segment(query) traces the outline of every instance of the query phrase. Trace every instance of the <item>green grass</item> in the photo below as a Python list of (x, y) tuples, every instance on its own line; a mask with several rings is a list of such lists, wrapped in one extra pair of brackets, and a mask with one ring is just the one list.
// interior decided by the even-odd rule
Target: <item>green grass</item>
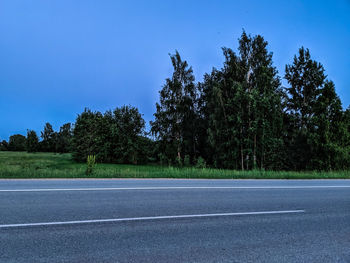
[(345, 178), (350, 179), (350, 171), (324, 172), (295, 172), (273, 171), (241, 171), (217, 169), (176, 168), (172, 167), (165, 167), (154, 165), (140, 165), (98, 164), (96, 165), (92, 174), (88, 176), (85, 175), (86, 165), (73, 162), (70, 154), (36, 153), (14, 152), (0, 152), (0, 178), (200, 178), (223, 179), (338, 179)]

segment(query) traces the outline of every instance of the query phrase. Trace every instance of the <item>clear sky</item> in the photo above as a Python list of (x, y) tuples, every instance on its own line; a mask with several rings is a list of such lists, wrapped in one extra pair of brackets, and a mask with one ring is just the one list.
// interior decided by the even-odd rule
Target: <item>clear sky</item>
[(177, 49), (183, 58), (193, 67), (197, 82), (201, 80), (204, 73), (210, 71), (212, 67), (221, 67), (223, 60), (221, 46), (237, 49), (237, 41), (243, 28), (252, 35), (262, 34), (269, 43), (269, 50), (274, 53), (274, 62), (279, 71), (280, 75), (284, 74), (285, 64), (290, 63), (300, 46), (308, 47), (313, 57), (324, 65), (328, 77), (335, 82), (336, 88), (345, 109), (350, 103), (350, 0), (267, 1), (199, 0), (160, 1), (74, 0), (38, 0), (34, 1), (12, 0), (0, 0), (0, 139), (8, 139), (9, 135), (16, 133), (26, 134), (26, 129), (35, 129), (39, 134), (46, 122), (50, 122), (56, 130), (64, 123), (74, 121), (78, 113), (82, 112), (85, 107), (102, 111), (126, 104), (137, 106), (147, 122), (152, 120), (159, 91), (172, 70), (168, 53), (173, 53)]

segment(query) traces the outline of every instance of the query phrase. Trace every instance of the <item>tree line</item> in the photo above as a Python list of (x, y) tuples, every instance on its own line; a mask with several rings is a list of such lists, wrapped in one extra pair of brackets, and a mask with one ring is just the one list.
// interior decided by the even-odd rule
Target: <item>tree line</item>
[(37, 134), (34, 130), (27, 130), (27, 136), (16, 134), (9, 137), (9, 141), (3, 140), (0, 144), (0, 151), (17, 151), (40, 152), (44, 152), (67, 153), (72, 151), (73, 127), (71, 123), (66, 123), (60, 127), (59, 131), (54, 131), (52, 126), (50, 123), (46, 123), (42, 132), (41, 133), (41, 141)]
[(258, 169), (279, 170), (338, 170), (350, 168), (350, 109), (344, 110), (340, 99), (336, 93), (334, 83), (327, 77), (323, 65), (312, 59), (309, 49), (301, 47), (291, 63), (286, 65), (283, 77), (288, 84), (284, 88), (281, 83), (282, 79), (273, 63), (272, 54), (268, 49), (268, 43), (261, 35), (251, 36), (243, 32), (239, 39), (237, 52), (229, 48), (223, 48), (224, 62), (220, 69), (213, 68), (211, 72), (205, 74), (202, 82), (196, 82), (192, 69), (177, 51), (170, 57), (173, 68), (172, 76), (168, 77), (159, 93), (160, 97), (149, 132), (145, 131), (145, 122), (136, 107), (124, 106), (104, 113), (96, 112), (87, 109), (77, 117), (75, 124), (53, 133), (51, 125), (46, 125), (39, 141), (34, 131), (28, 131), (27, 138), (21, 135), (10, 136), (9, 144), (2, 142), (0, 148), (14, 150), (72, 152), (74, 160), (85, 161), (88, 155), (93, 154), (99, 162), (140, 164), (150, 162), (180, 166), (200, 163), (211, 167), (244, 170)]
[(284, 77), (288, 84), (287, 88), (281, 85), (281, 78), (273, 64), (271, 52), (267, 49), (268, 44), (260, 34), (252, 37), (243, 32), (239, 40), (238, 53), (229, 48), (223, 48), (224, 62), (222, 69), (213, 68), (212, 72), (205, 74), (203, 82), (195, 83), (192, 69), (180, 56), (178, 52), (171, 56), (174, 71), (171, 77), (167, 79), (160, 93), (160, 100), (156, 107), (155, 119), (151, 124), (151, 133), (155, 135), (159, 154), (172, 163), (181, 163), (187, 155), (193, 164), (200, 155), (213, 167), (245, 170), (258, 169), (291, 170), (319, 170), (348, 169), (350, 165), (350, 109), (344, 111), (340, 100), (335, 91), (334, 83), (326, 77), (324, 67), (318, 62), (312, 59), (308, 49), (301, 47), (291, 64), (286, 65)]

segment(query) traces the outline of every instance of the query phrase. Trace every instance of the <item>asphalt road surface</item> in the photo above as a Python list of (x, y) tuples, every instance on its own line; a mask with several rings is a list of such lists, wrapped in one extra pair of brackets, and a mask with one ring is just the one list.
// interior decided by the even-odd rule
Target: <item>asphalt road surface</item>
[(0, 262), (212, 262), (350, 262), (350, 180), (166, 180), (129, 180), (0, 180)]

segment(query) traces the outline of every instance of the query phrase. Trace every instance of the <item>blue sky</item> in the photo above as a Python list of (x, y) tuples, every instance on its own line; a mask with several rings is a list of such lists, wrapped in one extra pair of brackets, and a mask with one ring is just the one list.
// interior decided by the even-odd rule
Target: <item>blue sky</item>
[(345, 109), (350, 103), (350, 86), (349, 82), (350, 64), (350, 0), (328, 1), (219, 1), (190, 1), (115, 1), (103, 0), (99, 1), (43, 0), (30, 1), (0, 0), (0, 139), (8, 139), (9, 135), (16, 133), (25, 134), (27, 129), (33, 129), (39, 133), (47, 121), (57, 129), (66, 122), (74, 122), (77, 115), (86, 107), (96, 110), (102, 111), (126, 104), (137, 106), (147, 122), (152, 119), (159, 91), (172, 70), (168, 53), (173, 53), (177, 49), (183, 58), (193, 67), (197, 82), (201, 80), (204, 73), (210, 71), (212, 67), (221, 67), (223, 60), (221, 46), (237, 49), (237, 41), (244, 27), (247, 33), (263, 35), (269, 43), (269, 49), (274, 55), (274, 62), (279, 71), (280, 75), (284, 74), (285, 64), (290, 63), (301, 45), (309, 48), (313, 57), (324, 65), (328, 77), (335, 82), (336, 88)]

